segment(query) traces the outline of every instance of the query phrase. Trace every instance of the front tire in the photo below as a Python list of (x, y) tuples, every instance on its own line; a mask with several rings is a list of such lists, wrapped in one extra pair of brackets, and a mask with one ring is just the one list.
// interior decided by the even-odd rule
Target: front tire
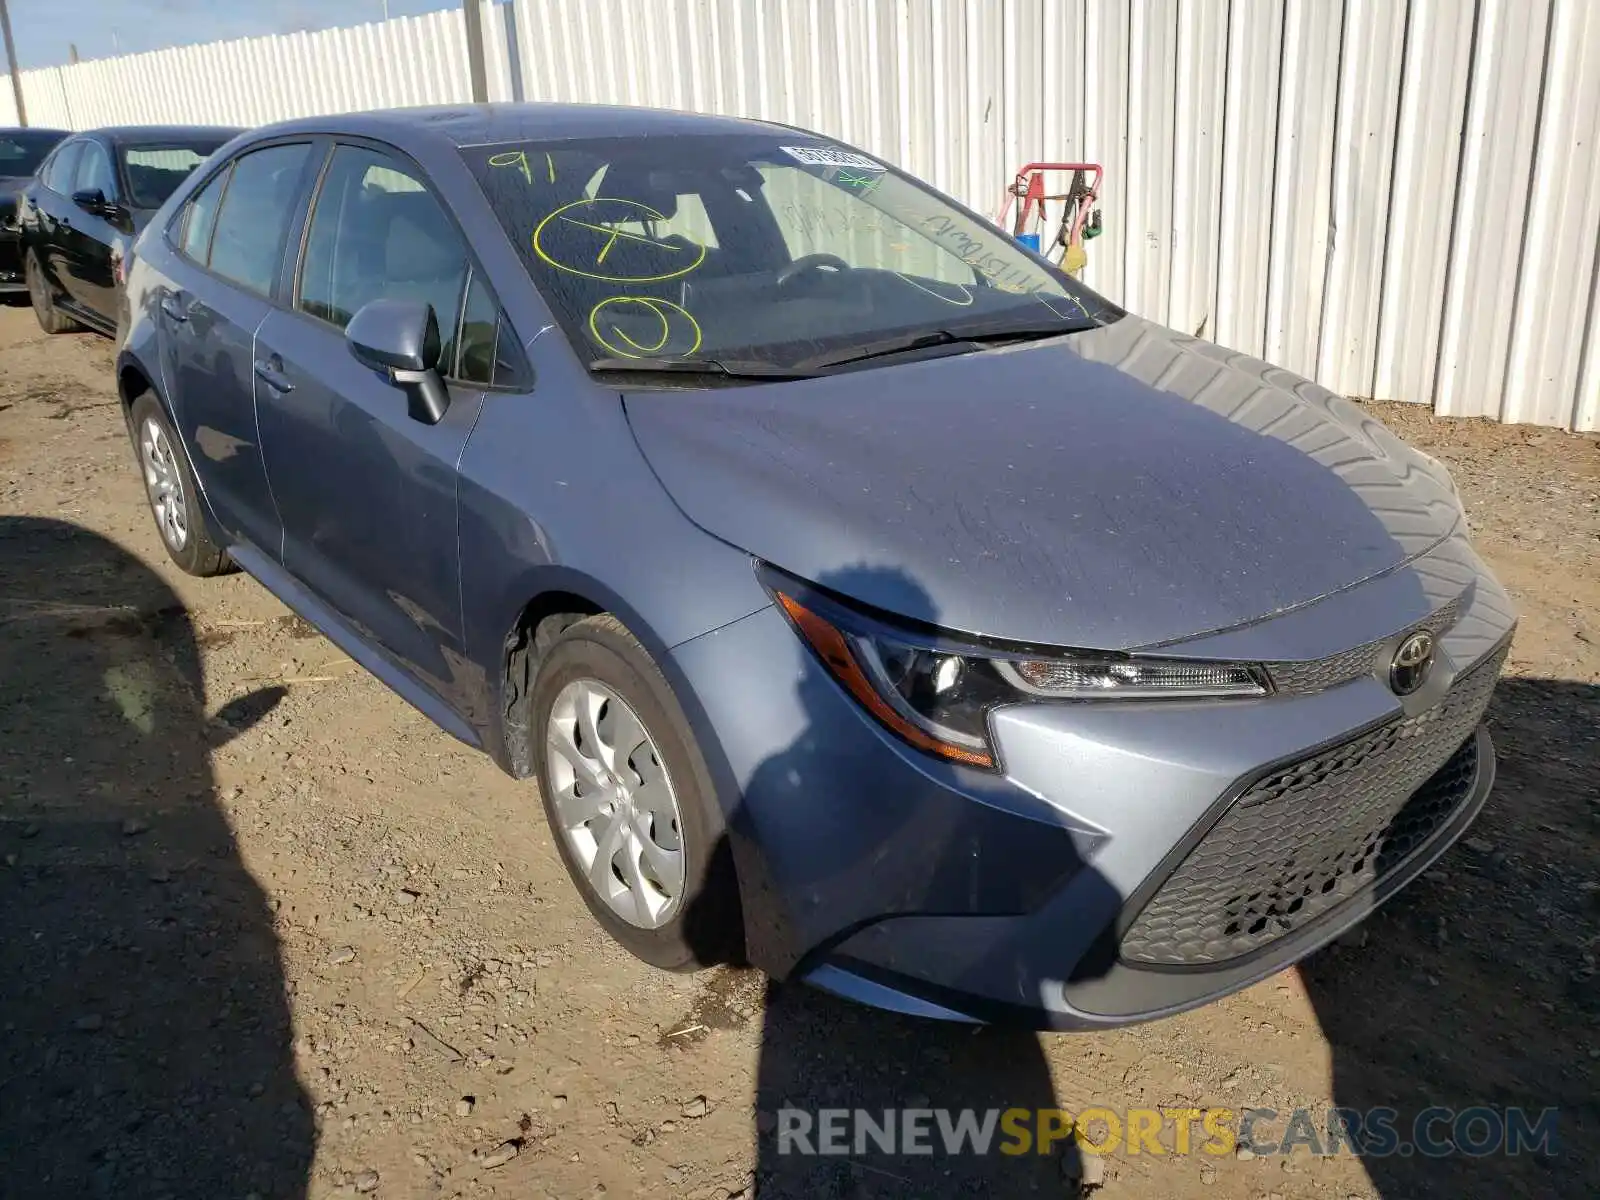
[(55, 292), (47, 279), (34, 251), (29, 249), (24, 264), (24, 270), (30, 302), (39, 324), (46, 334), (57, 334), (80, 330), (82, 326), (55, 307)]
[(232, 568), (226, 553), (212, 532), (189, 466), (163, 407), (148, 391), (135, 401), (130, 412), (137, 456), (151, 511), (164, 546), (173, 562), (190, 575), (205, 577), (223, 574)]
[(580, 620), (564, 629), (545, 647), (530, 699), (530, 729), (543, 805), (561, 857), (590, 911), (616, 942), (647, 963), (667, 970), (692, 970), (736, 959), (742, 923), (728, 845), (710, 816), (718, 810), (708, 770), (675, 695), (648, 652), (614, 616), (603, 615)]

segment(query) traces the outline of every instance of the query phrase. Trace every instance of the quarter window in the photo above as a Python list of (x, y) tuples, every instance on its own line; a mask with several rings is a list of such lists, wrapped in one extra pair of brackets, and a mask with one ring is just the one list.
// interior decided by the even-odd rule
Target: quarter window
[(210, 269), (259, 295), (270, 295), (281, 264), (285, 235), (292, 217), (299, 180), (309, 148), (305, 143), (274, 146), (242, 155), (234, 163), (229, 184), (216, 217), (209, 258)]
[(185, 255), (204, 266), (208, 262), (212, 233), (216, 219), (218, 207), (228, 180), (230, 167), (221, 171), (187, 203), (182, 232), (181, 249)]
[(451, 373), (467, 262), (466, 250), (453, 223), (413, 170), (394, 157), (362, 147), (337, 146), (316, 200), (300, 274), (297, 302), (299, 310), (343, 328), (357, 311), (373, 300), (387, 298), (421, 300), (432, 305), (445, 344), (440, 370)]
[[(487, 386), (508, 382), (496, 374), (497, 344), (500, 326), (500, 314), (497, 302), (486, 283), (475, 272), (469, 285), (463, 308), (453, 376), (463, 382)], [(441, 359), (448, 366), (448, 358)]]

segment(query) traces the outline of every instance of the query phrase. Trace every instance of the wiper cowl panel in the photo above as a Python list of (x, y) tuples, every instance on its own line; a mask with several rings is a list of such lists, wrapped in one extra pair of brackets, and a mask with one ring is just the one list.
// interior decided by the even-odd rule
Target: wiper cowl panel
[(661, 373), (712, 374), (738, 378), (800, 379), (813, 377), (815, 372), (759, 361), (702, 359), (704, 358), (603, 357), (588, 363), (590, 372), (605, 373), (609, 372), (650, 374)]

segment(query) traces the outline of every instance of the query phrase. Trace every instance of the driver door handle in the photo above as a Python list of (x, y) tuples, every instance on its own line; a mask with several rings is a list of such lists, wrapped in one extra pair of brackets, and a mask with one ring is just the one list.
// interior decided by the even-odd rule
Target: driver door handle
[(188, 313), (175, 297), (169, 296), (163, 296), (160, 302), (160, 306), (163, 313), (172, 320), (178, 322), (184, 322), (188, 320)]
[(253, 364), (255, 374), (272, 389), (277, 392), (286, 394), (292, 391), (294, 386), (292, 382), (283, 372), (281, 358), (276, 354), (267, 359), (256, 359)]

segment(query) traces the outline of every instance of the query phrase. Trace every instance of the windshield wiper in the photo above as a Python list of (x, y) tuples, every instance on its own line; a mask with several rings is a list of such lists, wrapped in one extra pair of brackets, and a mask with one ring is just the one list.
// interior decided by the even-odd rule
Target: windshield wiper
[(669, 373), (713, 374), (734, 378), (767, 379), (802, 379), (815, 377), (815, 372), (772, 363), (750, 360), (721, 360), (700, 358), (626, 357), (602, 357), (591, 362), (588, 369), (592, 372)]
[(796, 366), (810, 370), (816, 370), (947, 345), (1036, 340), (1080, 332), (1099, 327), (1098, 321), (1057, 321), (1049, 324), (1020, 324), (978, 327), (970, 330), (948, 329), (925, 330), (860, 345), (841, 351), (804, 360)]

